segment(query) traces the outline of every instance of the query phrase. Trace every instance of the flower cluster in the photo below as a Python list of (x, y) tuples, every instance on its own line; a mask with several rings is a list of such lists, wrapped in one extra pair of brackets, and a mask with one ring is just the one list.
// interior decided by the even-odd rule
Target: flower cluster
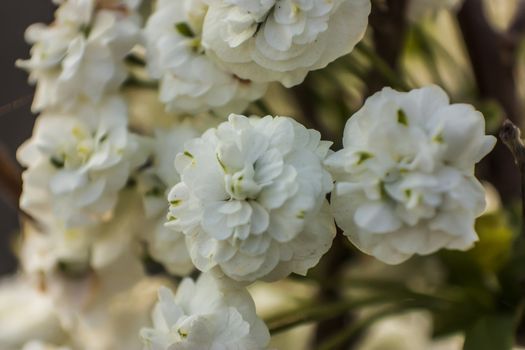
[(316, 0), (299, 1), (295, 0), (209, 0), (209, 9), (204, 21), (203, 42), (210, 55), (227, 67), (240, 77), (258, 82), (279, 81), (288, 87), (301, 83), (309, 71), (322, 68), (339, 57), (349, 53), (364, 34), (371, 5), (369, 0), (336, 0), (332, 1)]
[(117, 98), (109, 98), (97, 106), (86, 105), (76, 110), (76, 114), (46, 112), (38, 118), (33, 137), (26, 142), (18, 151), (18, 160), (29, 169), (23, 175), (25, 189), (21, 199), (21, 208), (38, 218), (40, 212), (51, 205), (55, 218), (67, 228), (89, 226), (109, 219), (117, 201), (119, 191), (126, 185), (131, 171), (145, 162), (147, 155), (137, 136), (128, 132), (127, 123), (126, 107), (123, 101)]
[(357, 247), (385, 262), (393, 264), (402, 262), (414, 254), (430, 254), (442, 248), (467, 250), (478, 239), (473, 225), (475, 218), (481, 214), (485, 206), (484, 190), (474, 175), (474, 165), (490, 151), (496, 142), (494, 137), (486, 136), (483, 116), (469, 105), (459, 104), (450, 104), (447, 96), (439, 87), (431, 86), (406, 93), (401, 93), (387, 88), (368, 99), (363, 108), (347, 122), (343, 142), (344, 148), (329, 157), (326, 162), (336, 181), (331, 204), (337, 222)]
[(206, 111), (210, 109), (222, 111), (241, 111), (245, 109), (248, 103), (261, 97), (266, 92), (266, 84), (256, 83), (240, 78), (234, 74), (223, 69), (206, 55), (202, 42), (202, 26), (208, 5), (200, 0), (168, 1), (162, 0), (157, 2), (156, 10), (149, 19), (145, 29), (145, 34), (148, 52), (148, 66), (151, 76), (161, 80), (159, 96), (169, 111), (179, 111), (196, 113)]
[(291, 118), (281, 117), (248, 118), (240, 115), (230, 115), (228, 121), (204, 133), (202, 137), (188, 142), (183, 153), (176, 157), (176, 166), (181, 176), (181, 182), (174, 186), (169, 194), (170, 207), (168, 217), (168, 225), (184, 233), (191, 257), (196, 267), (206, 272), (216, 267), (233, 279), (251, 281), (262, 278), (271, 279), (281, 278), (293, 272), (305, 274), (330, 247), (336, 230), (327, 208), (326, 195), (332, 188), (332, 179), (321, 164), (331, 143), (320, 140), (320, 134), (316, 131), (306, 129)]
[[(371, 8), (370, 0), (157, 0), (152, 7), (140, 6), (141, 0), (54, 0), (58, 7), (53, 25), (35, 24), (25, 34), (33, 46), (30, 59), (16, 63), (29, 72), (37, 90), (32, 110), (40, 113), (32, 137), (19, 148), (17, 159), (25, 167), (20, 207), (31, 217), (24, 222), (19, 254), (23, 275), (0, 288), (0, 347), (30, 350), (59, 349), (188, 349), (267, 349), (270, 339), (268, 328), (256, 314), (255, 304), (245, 286), (257, 281), (275, 281), (293, 274), (306, 275), (332, 246), (337, 224), (356, 247), (388, 264), (398, 264), (416, 254), (427, 255), (443, 248), (466, 250), (478, 239), (473, 224), (484, 208), (484, 190), (474, 175), (474, 166), (493, 148), (494, 138), (486, 135), (483, 116), (468, 105), (450, 104), (447, 94), (435, 85), (403, 93), (387, 88), (373, 96), (346, 122), (342, 150), (331, 151), (332, 142), (321, 140), (321, 133), (284, 116), (246, 116), (235, 113), (268, 109), (265, 103), (251, 104), (264, 96), (271, 81), (290, 87), (301, 83), (309, 72), (323, 67), (349, 52), (364, 37)], [(183, 276), (174, 295), (173, 276)], [(34, 316), (27, 322), (11, 322), (27, 315)], [(193, 272), (201, 274), (195, 281), (185, 277)]]
[(30, 82), (38, 84), (33, 105), (33, 111), (41, 111), (47, 108), (72, 108), (77, 102), (87, 100), (96, 104), (108, 93), (116, 92), (127, 75), (123, 60), (125, 56), (138, 41), (140, 32), (140, 21), (134, 11), (139, 4), (139, 0), (61, 0), (53, 25), (35, 24), (29, 27), (26, 33), (26, 40), (33, 45), (31, 52), (31, 59), (23, 61), (18, 61), (17, 65), (30, 73)]

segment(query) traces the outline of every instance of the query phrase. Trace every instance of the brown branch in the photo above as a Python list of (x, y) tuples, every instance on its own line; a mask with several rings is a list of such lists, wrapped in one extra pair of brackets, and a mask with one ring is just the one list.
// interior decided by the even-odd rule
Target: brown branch
[[(470, 59), (480, 98), (486, 100), (498, 102), (503, 109), (507, 118), (517, 125), (521, 124), (521, 113), (515, 78), (516, 54), (516, 45), (507, 33), (500, 33), (493, 29), (489, 23), (484, 12), (482, 0), (466, 0), (457, 15), (458, 21)], [(497, 188), (505, 203), (519, 198), (517, 189), (520, 185), (519, 175), (514, 169), (511, 156), (502, 144), (498, 144), (493, 151), (482, 164), (480, 176), (493, 184)]]
[[(522, 138), (520, 129), (509, 120), (505, 120), (500, 131), (500, 138), (510, 151), (519, 170), (521, 181), (521, 203), (522, 207), (521, 228), (521, 236), (514, 248), (519, 252), (516, 254), (522, 254), (523, 244), (525, 241), (525, 145)], [(516, 339), (519, 345), (525, 345), (525, 315), (520, 311), (518, 319), (518, 326), (516, 330)], [(519, 289), (525, 292), (525, 281), (523, 276), (518, 278)]]
[[(408, 0), (387, 0), (383, 2), (377, 1), (372, 1), (372, 11), (369, 18), (370, 25), (373, 29), (373, 38), (376, 54), (394, 71), (399, 72), (399, 66), (400, 58), (404, 45), (407, 27), (406, 12), (408, 5)], [(384, 75), (377, 70), (373, 70), (367, 80), (368, 92), (368, 96), (374, 93), (391, 83), (384, 80)]]
[(509, 119), (515, 123), (519, 121), (520, 115), (518, 106), (514, 71), (516, 60), (515, 48), (504, 35), (495, 31), (489, 23), (484, 12), (482, 0), (466, 0), (458, 15), (458, 20), (470, 58), (481, 98), (497, 100), (504, 109)]
[(509, 120), (507, 118), (503, 124), (499, 134), (500, 138), (511, 152), (515, 162), (519, 169), (521, 181), (522, 216), (522, 233), (525, 238), (525, 145), (521, 137), (521, 132), (519, 128)]
[(291, 90), (301, 111), (303, 117), (306, 123), (306, 126), (314, 129), (320, 132), (323, 140), (331, 141), (335, 143), (337, 138), (333, 134), (323, 123), (317, 109), (316, 93), (312, 89), (310, 86), (310, 80), (308, 76), (305, 81), (301, 84), (290, 89)]
[[(338, 234), (334, 240), (331, 249), (321, 260), (316, 270), (321, 279), (319, 295), (320, 302), (337, 302), (343, 299), (342, 292), (337, 289), (338, 283), (333, 282), (341, 277), (341, 269), (353, 256), (350, 251), (346, 246), (346, 242), (347, 238), (343, 236), (339, 229)], [(343, 313), (332, 318), (319, 322), (317, 326), (314, 341), (314, 348), (325, 342), (336, 334), (350, 325), (353, 321), (354, 316), (348, 313)], [(345, 350), (350, 349), (355, 339), (350, 339), (342, 346), (332, 350)]]
[(20, 197), (22, 190), (21, 174), (19, 169), (9, 156), (4, 146), (0, 146), (0, 190), (3, 194), (6, 199), (7, 203), (11, 205), (15, 208), (18, 208), (19, 197)]
[(525, 0), (521, 0), (518, 5), (513, 21), (509, 28), (508, 33), (510, 40), (517, 44), (525, 34)]

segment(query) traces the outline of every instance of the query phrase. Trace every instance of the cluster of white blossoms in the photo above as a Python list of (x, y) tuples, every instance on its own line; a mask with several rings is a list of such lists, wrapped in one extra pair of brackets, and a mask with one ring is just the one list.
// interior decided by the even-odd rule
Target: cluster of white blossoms
[(336, 181), (335, 189), (332, 193), (331, 204), (337, 223), (357, 247), (383, 261), (392, 264), (403, 262), (414, 254), (426, 255), (443, 248), (466, 250), (478, 239), (473, 223), (486, 207), (484, 189), (474, 175), (474, 165), (490, 152), (496, 141), (494, 137), (485, 135), (485, 125), (483, 116), (469, 105), (461, 104), (451, 104), (445, 92), (434, 85), (406, 93), (401, 93), (387, 88), (368, 99), (363, 108), (350, 118), (345, 128), (343, 142), (344, 148), (329, 157), (326, 162)]
[(55, 16), (55, 20), (51, 25), (33, 24), (26, 32), (26, 40), (34, 45), (31, 50), (31, 59), (23, 61), (18, 61), (17, 65), (30, 72), (30, 81), (37, 84), (33, 107), (34, 112), (48, 108), (72, 108), (77, 102), (85, 100), (95, 103), (99, 102), (105, 94), (116, 92), (127, 76), (127, 72), (123, 62), (124, 57), (139, 39), (140, 29), (140, 22), (134, 11), (141, 0), (62, 0), (56, 2), (60, 4)]
[(362, 39), (366, 29), (371, 5), (369, 0), (262, 0), (207, 0), (209, 8), (204, 21), (202, 40), (208, 54), (240, 77), (258, 82), (280, 81), (286, 88), (301, 83), (309, 71), (323, 68), (332, 61), (350, 52), (356, 43)]
[(320, 258), (329, 248), (336, 232), (325, 196), (332, 188), (332, 179), (322, 164), (331, 144), (320, 140), (319, 132), (307, 129), (292, 119), (285, 117), (250, 118), (231, 114), (228, 121), (206, 132), (199, 138), (186, 143), (184, 151), (176, 157), (176, 167), (181, 175), (181, 182), (174, 186), (168, 197), (170, 203), (168, 225), (185, 234), (189, 252), (195, 266), (202, 271), (209, 271), (217, 266), (226, 275), (236, 280), (251, 281), (258, 279), (272, 280), (282, 278), (293, 272), (303, 274), (310, 268), (316, 265)]
[(146, 328), (141, 331), (141, 336), (144, 341), (146, 349), (156, 350), (173, 349), (219, 349), (232, 350), (236, 349), (253, 350), (265, 350), (270, 340), (270, 336), (266, 326), (257, 316), (254, 303), (250, 295), (245, 289), (225, 280), (219, 280), (209, 274), (202, 274), (196, 282), (188, 278), (183, 280), (174, 296), (170, 289), (164, 287), (159, 290), (159, 300), (153, 311), (153, 328)]
[(128, 131), (126, 109), (124, 102), (117, 98), (109, 98), (98, 105), (86, 105), (76, 110), (74, 115), (67, 112), (46, 112), (38, 118), (33, 135), (18, 151), (18, 161), (28, 169), (23, 174), (24, 188), (20, 204), (22, 209), (38, 218), (42, 211), (47, 211), (50, 205), (54, 215), (66, 228), (90, 226), (108, 220), (117, 202), (119, 191), (126, 185), (131, 171), (145, 162), (147, 154), (138, 137)]
[(202, 42), (202, 27), (208, 6), (201, 0), (183, 0), (179, 1), (159, 0), (156, 4), (156, 10), (149, 19), (145, 28), (145, 35), (148, 53), (148, 66), (151, 76), (160, 80), (159, 97), (161, 101), (165, 103), (168, 111), (177, 111), (197, 113), (212, 109), (227, 112), (244, 110), (249, 103), (263, 96), (266, 90), (266, 84), (256, 83), (243, 79), (224, 69), (214, 62), (206, 55)]
[[(485, 134), (483, 117), (470, 106), (451, 104), (443, 90), (432, 86), (406, 93), (386, 89), (372, 97), (346, 124), (342, 149), (335, 153), (317, 130), (308, 129), (290, 117), (238, 115), (265, 94), (269, 82), (281, 82), (286, 88), (301, 83), (310, 71), (320, 69), (349, 52), (364, 35), (371, 9), (370, 0), (160, 0), (139, 10), (140, 0), (55, 0), (58, 7), (53, 25), (33, 24), (25, 35), (33, 46), (30, 60), (17, 62), (38, 86), (32, 110), (40, 112), (32, 137), (20, 147), (17, 157), (25, 168), (20, 206), (28, 215), (19, 251), (23, 283), (29, 288), (16, 299), (20, 284), (8, 281), (15, 293), (0, 286), (0, 294), (9, 296), (0, 305), (0, 348), (39, 349), (155, 350), (184, 349), (267, 350), (270, 338), (268, 329), (256, 313), (255, 305), (245, 286), (255, 281), (277, 281), (293, 273), (306, 275), (331, 248), (338, 224), (357, 247), (387, 263), (400, 263), (415, 254), (429, 254), (443, 248), (467, 250), (477, 239), (473, 224), (484, 208), (484, 190), (474, 175), (474, 165), (492, 149), (495, 139)], [(185, 277), (172, 295), (172, 276), (186, 276), (198, 269), (201, 273), (196, 282)], [(12, 322), (28, 308), (36, 313), (23, 327)], [(137, 91), (130, 95), (130, 89), (153, 91), (155, 107)], [(150, 265), (171, 279), (147, 277)], [(142, 114), (134, 120), (133, 107)], [(158, 286), (159, 302), (153, 307)]]

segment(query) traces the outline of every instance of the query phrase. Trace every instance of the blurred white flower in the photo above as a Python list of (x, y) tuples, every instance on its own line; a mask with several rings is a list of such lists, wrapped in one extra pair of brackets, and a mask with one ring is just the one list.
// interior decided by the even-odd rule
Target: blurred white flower
[(211, 109), (230, 112), (234, 111), (241, 112), (247, 107), (248, 103), (263, 96), (266, 90), (266, 84), (254, 83), (248, 80), (242, 79), (223, 69), (207, 57), (201, 44), (202, 22), (207, 10), (207, 5), (200, 0), (183, 0), (179, 1), (159, 0), (155, 11), (149, 19), (145, 29), (145, 35), (148, 52), (148, 66), (151, 76), (161, 81), (160, 90), (160, 100), (165, 103), (168, 111), (197, 113), (207, 111)]
[[(34, 285), (39, 286), (43, 293), (51, 302), (51, 307), (63, 328), (67, 332), (74, 349), (109, 350), (122, 348), (128, 350), (142, 348), (140, 340), (136, 335), (149, 319), (149, 312), (155, 300), (156, 288), (168, 281), (145, 277), (141, 261), (138, 254), (129, 243), (123, 242), (107, 246), (107, 250), (121, 251), (111, 261), (102, 266), (94, 266), (94, 259), (89, 266), (79, 258), (64, 256), (64, 252), (74, 254), (69, 250), (59, 250), (62, 243), (51, 234), (31, 231), (26, 231), (21, 252), (21, 261), (24, 272)], [(119, 222), (125, 226), (121, 229), (129, 231), (130, 227), (125, 223)], [(91, 247), (84, 247), (88, 252)], [(121, 228), (118, 224), (113, 228)], [(49, 261), (54, 261), (53, 266)]]
[(64, 336), (51, 299), (41, 292), (37, 290), (22, 276), (17, 276), (2, 280), (0, 283), (0, 349), (19, 349), (29, 340), (50, 341), (48, 342), (60, 341)]
[(470, 105), (460, 104), (451, 104), (445, 92), (434, 85), (405, 93), (401, 93), (387, 88), (368, 99), (363, 108), (348, 121), (345, 129), (343, 142), (344, 148), (328, 158), (326, 163), (337, 183), (332, 194), (332, 208), (337, 223), (359, 249), (387, 263), (394, 264), (403, 262), (414, 254), (427, 255), (442, 248), (468, 250), (478, 238), (474, 228), (474, 220), (485, 208), (484, 189), (474, 176), (474, 165), (490, 152), (496, 141), (494, 137), (485, 135), (484, 117)]
[(457, 9), (461, 4), (464, 0), (410, 0), (408, 3), (408, 17), (410, 20), (415, 22), (421, 20), (425, 16), (430, 14), (434, 14), (441, 10), (448, 9)]
[(55, 219), (66, 228), (90, 226), (109, 220), (118, 198), (119, 191), (125, 186), (132, 171), (145, 162), (147, 155), (146, 147), (141, 147), (139, 137), (128, 132), (125, 102), (115, 97), (106, 100), (98, 106), (84, 105), (74, 112), (55, 113), (49, 112), (39, 117), (36, 123), (33, 137), (24, 143), (19, 150), (17, 156), (20, 163), (29, 168), (23, 173), (24, 187), (20, 204), (22, 209), (40, 221), (51, 205)]
[(460, 335), (452, 336), (438, 340), (432, 340), (432, 319), (430, 314), (420, 311), (415, 311), (401, 315), (385, 318), (374, 324), (367, 332), (364, 337), (357, 346), (357, 350), (423, 350), (461, 350), (463, 347), (463, 336)]
[(203, 44), (209, 55), (240, 77), (258, 82), (279, 81), (288, 87), (301, 83), (309, 71), (322, 68), (341, 56), (349, 53), (357, 42), (361, 40), (365, 32), (371, 7), (370, 0), (308, 0), (304, 1), (290, 0), (207, 0), (209, 8), (204, 21)]
[(31, 341), (27, 343), (20, 349), (23, 350), (70, 350), (72, 349), (68, 346), (60, 346), (53, 344), (48, 343), (39, 341)]
[(33, 111), (40, 111), (47, 107), (69, 109), (78, 102), (86, 99), (94, 103), (99, 102), (104, 94), (116, 91), (128, 75), (123, 60), (125, 56), (138, 41), (140, 30), (138, 17), (133, 9), (139, 4), (137, 0), (69, 0), (60, 2), (60, 6), (55, 15), (55, 21), (51, 25), (33, 24), (26, 30), (26, 39), (32, 46), (30, 60), (17, 60), (17, 65), (30, 73), (29, 81), (37, 84), (36, 92), (32, 107)]
[[(27, 223), (24, 228), (24, 237), (20, 251), (20, 258), (25, 272), (31, 274), (39, 276), (43, 274), (50, 273), (58, 269), (69, 274), (82, 275), (87, 272), (96, 271), (112, 265), (124, 255), (132, 255), (136, 261), (136, 265), (141, 266), (138, 249), (134, 249), (143, 232), (145, 218), (140, 197), (131, 189), (121, 192), (111, 220), (91, 227), (83, 228), (67, 228), (55, 219), (51, 212), (41, 218), (37, 224)], [(132, 263), (128, 275), (132, 275)]]
[(176, 157), (176, 167), (181, 175), (181, 182), (174, 186), (169, 195), (170, 206), (167, 225), (184, 233), (191, 258), (196, 267), (202, 271), (208, 271), (217, 266), (228, 276), (237, 280), (251, 281), (261, 278), (268, 280), (279, 279), (293, 272), (303, 274), (310, 268), (316, 265), (320, 258), (329, 248), (335, 234), (335, 228), (324, 197), (332, 188), (331, 176), (323, 169), (322, 162), (329, 149), (330, 143), (321, 140), (318, 131), (307, 129), (292, 119), (285, 117), (250, 118), (232, 114), (228, 121), (204, 133), (202, 137), (186, 143), (184, 152)]
[(166, 199), (169, 189), (181, 180), (175, 168), (175, 156), (184, 150), (184, 143), (200, 134), (190, 124), (181, 124), (166, 130), (160, 129), (155, 130), (153, 142), (153, 154), (151, 167), (143, 171), (138, 177), (138, 188), (143, 197), (147, 226), (144, 233), (148, 244), (148, 251), (155, 260), (159, 262), (172, 274), (184, 276), (191, 272), (194, 268), (185, 243), (185, 237), (183, 233), (172, 230), (164, 226), (166, 215), (167, 204)]
[(253, 350), (266, 349), (270, 339), (268, 330), (263, 322), (257, 317), (254, 303), (249, 293), (244, 289), (229, 281), (216, 280), (211, 274), (202, 274), (196, 282), (189, 279), (184, 279), (178, 288), (176, 296), (167, 288), (161, 287), (159, 291), (159, 300), (153, 312), (153, 328), (144, 328), (141, 333), (146, 349), (165, 350), (177, 348), (191, 350), (216, 349), (235, 350), (233, 349)]
[(117, 349), (128, 350), (143, 350), (143, 343), (138, 335), (143, 326), (151, 326), (150, 313), (156, 301), (158, 288), (169, 282), (165, 280), (152, 278), (145, 278), (119, 293), (95, 296), (102, 301), (97, 301), (97, 308), (90, 307), (77, 314), (75, 326), (71, 331), (78, 349), (101, 350), (113, 350)]

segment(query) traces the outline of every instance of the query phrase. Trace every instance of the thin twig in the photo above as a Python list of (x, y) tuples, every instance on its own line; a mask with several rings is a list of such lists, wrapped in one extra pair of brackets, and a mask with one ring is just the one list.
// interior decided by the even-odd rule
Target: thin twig
[(291, 88), (291, 92), (292, 92), (295, 98), (308, 127), (315, 129), (320, 132), (323, 140), (334, 141), (335, 139), (331, 131), (327, 129), (322, 121), (320, 116), (316, 108), (317, 105), (314, 100), (316, 95), (314, 91), (313, 92), (309, 85), (310, 80), (307, 78), (305, 82), (300, 85)]
[(522, 233), (525, 238), (525, 145), (521, 137), (521, 131), (517, 126), (508, 119), (504, 121), (504, 122), (500, 131), (500, 138), (512, 153), (515, 162), (518, 166), (520, 174), (521, 180), (522, 215)]
[(8, 154), (5, 147), (0, 145), (0, 189), (4, 194), (8, 204), (9, 204), (14, 208), (18, 208), (19, 197), (20, 197), (22, 190), (22, 185), (20, 171), (19, 169), (11, 159)]

